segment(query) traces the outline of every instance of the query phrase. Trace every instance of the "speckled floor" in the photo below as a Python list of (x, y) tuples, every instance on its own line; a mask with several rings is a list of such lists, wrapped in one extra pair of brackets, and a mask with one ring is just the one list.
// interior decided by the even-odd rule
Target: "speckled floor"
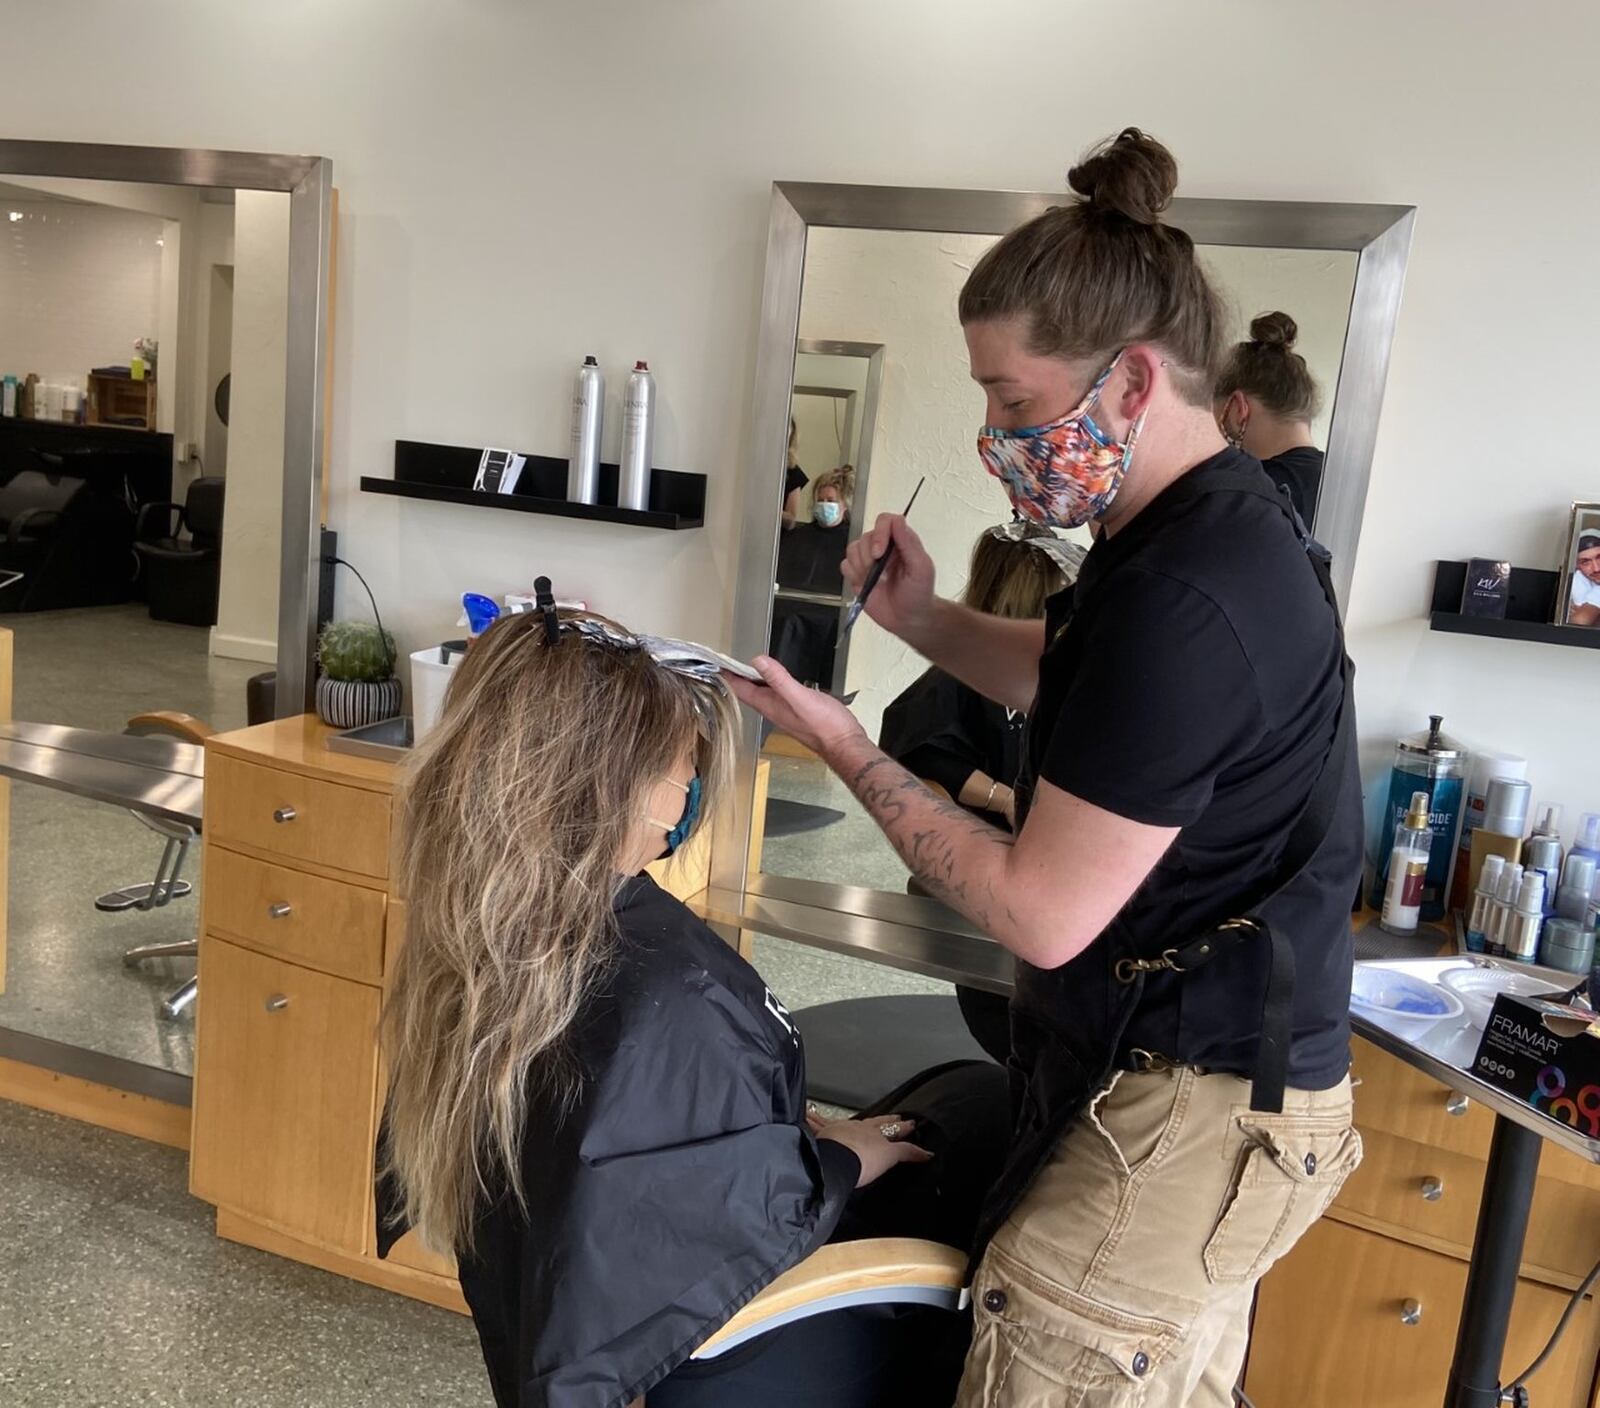
[[(159, 1001), (193, 972), (193, 959), (156, 960), (128, 970), (120, 959), (126, 948), (193, 937), (198, 913), (198, 846), (194, 847), (184, 873), (196, 884), (196, 893), (159, 911), (101, 914), (92, 907), (95, 894), (152, 876), (162, 842), (124, 811), (25, 784), (13, 784), (7, 979), (0, 1001), (0, 1026), (187, 1074), (192, 1070), (192, 1016), (168, 1022), (159, 1016)], [(21, 719), (119, 731), (133, 713), (173, 708), (193, 714), (222, 730), (245, 723), (245, 681), (266, 666), (208, 656), (208, 630), (151, 621), (142, 604), (121, 607), (12, 615), (0, 619), (14, 634), (14, 716)]]
[(0, 1256), (0, 1403), (7, 1408), (123, 1408), (127, 1405), (254, 1405), (258, 1408), (423, 1408), (430, 1405), (471, 1408), (491, 1402), (471, 1323), (465, 1318), (215, 1238), (210, 1208), (187, 1195), (184, 1153), (0, 1101), (0, 1177), (8, 1223)]

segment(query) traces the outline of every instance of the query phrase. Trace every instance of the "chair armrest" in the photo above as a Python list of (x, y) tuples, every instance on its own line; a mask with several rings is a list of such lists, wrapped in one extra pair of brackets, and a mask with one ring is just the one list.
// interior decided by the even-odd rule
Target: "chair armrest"
[(158, 735), (173, 736), (188, 742), (201, 744), (216, 732), (212, 727), (190, 714), (173, 710), (159, 710), (140, 713), (130, 718), (124, 730), (126, 734), (142, 736)]
[(147, 502), (140, 507), (136, 520), (134, 536), (136, 541), (146, 541), (146, 524), (149, 517), (157, 511), (165, 511), (166, 518), (162, 527), (164, 531), (156, 536), (175, 536), (177, 530), (172, 528), (172, 515), (176, 512), (178, 519), (178, 528), (182, 527), (185, 520), (183, 506), (175, 502)]
[(905, 1238), (885, 1238), (828, 1244), (776, 1279), (698, 1348), (693, 1359), (711, 1359), (763, 1333), (794, 1321), (850, 1305), (901, 1302), (941, 1305), (953, 1310), (961, 1304), (967, 1254), (955, 1248), (930, 1241)]
[(23, 541), (26, 530), (38, 527), (53, 527), (61, 516), (58, 510), (39, 507), (24, 509), (11, 521), (7, 541), (12, 545), (16, 545)]

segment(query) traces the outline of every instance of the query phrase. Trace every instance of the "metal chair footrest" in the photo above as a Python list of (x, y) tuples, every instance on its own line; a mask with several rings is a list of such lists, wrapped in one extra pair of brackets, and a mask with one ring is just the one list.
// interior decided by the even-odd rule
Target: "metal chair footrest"
[[(152, 895), (157, 889), (156, 882), (140, 882), (107, 892), (97, 897), (94, 902), (95, 908), (102, 912), (119, 912), (135, 908), (149, 908)], [(191, 894), (193, 888), (190, 882), (179, 880), (166, 887), (166, 900), (180, 899)]]

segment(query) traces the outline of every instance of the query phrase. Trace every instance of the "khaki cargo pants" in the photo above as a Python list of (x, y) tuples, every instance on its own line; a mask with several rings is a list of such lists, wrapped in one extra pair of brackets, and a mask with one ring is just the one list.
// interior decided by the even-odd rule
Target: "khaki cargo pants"
[(1350, 1082), (1324, 1092), (1286, 1091), (1283, 1114), (1252, 1114), (1247, 1080), (1179, 1070), (1121, 1075), (1068, 1131), (982, 1259), (973, 1287), (974, 1336), (956, 1408), (1123, 1408), (1232, 1407), (1232, 1389), (1243, 1364), (1254, 1284), (1319, 1217), (1361, 1159), (1361, 1141), (1353, 1126)]

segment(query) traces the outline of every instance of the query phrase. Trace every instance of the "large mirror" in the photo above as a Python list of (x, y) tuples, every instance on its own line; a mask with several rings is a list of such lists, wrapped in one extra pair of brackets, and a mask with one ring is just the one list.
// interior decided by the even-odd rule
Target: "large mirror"
[[(1002, 488), (984, 474), (974, 452), (984, 398), (971, 381), (955, 303), (968, 272), (1000, 235), (1061, 197), (999, 193), (782, 185), (775, 189), (755, 415), (757, 442), (769, 464), (780, 459), (790, 426), (812, 423), (803, 369), (812, 338), (880, 346), (883, 385), (873, 431), (871, 476), (855, 486), (850, 522), (859, 529), (884, 511), (900, 512), (921, 480), (912, 522), (937, 563), (941, 594), (962, 596), (979, 539), (1012, 516)], [(1296, 343), (1322, 393), (1309, 435), (1327, 457), (1312, 529), (1333, 554), (1337, 589), (1347, 592), (1357, 546), (1373, 440), (1411, 226), (1410, 208), (1180, 199), (1168, 218), (1189, 232), (1226, 303), (1230, 342), (1246, 339), (1252, 319), (1267, 312), (1287, 312), (1298, 326)], [(747, 723), (742, 762), (750, 779), (762, 755), (771, 766), (760, 867), (742, 896), (733, 865), (717, 865), (717, 913), (755, 928), (929, 975), (1003, 988), (1007, 965), (957, 918), (931, 900), (907, 893), (907, 870), (872, 821), (821, 763)], [(863, 619), (827, 681), (814, 671), (808, 680), (847, 697), (869, 734), (885, 743), (928, 666), (902, 643)], [(780, 527), (780, 498), (774, 490), (749, 494), (741, 544), (741, 586), (769, 580), (794, 530)], [(740, 592), (734, 650), (753, 654), (769, 640), (764, 593)], [(1000, 741), (1021, 722), (998, 716), (987, 725)], [(718, 847), (727, 862), (741, 842), (731, 826)], [(973, 587), (992, 591), (991, 564)], [(933, 778), (954, 795), (960, 778)]]
[(330, 204), (329, 165), (319, 159), (0, 141), (0, 628), (11, 633), (11, 718), (0, 720), (0, 760), (10, 782), (9, 921), (0, 954), (0, 1055), (143, 1093), (180, 1099), (192, 1070), (200, 856), (200, 738), (303, 710), (317, 591)]

